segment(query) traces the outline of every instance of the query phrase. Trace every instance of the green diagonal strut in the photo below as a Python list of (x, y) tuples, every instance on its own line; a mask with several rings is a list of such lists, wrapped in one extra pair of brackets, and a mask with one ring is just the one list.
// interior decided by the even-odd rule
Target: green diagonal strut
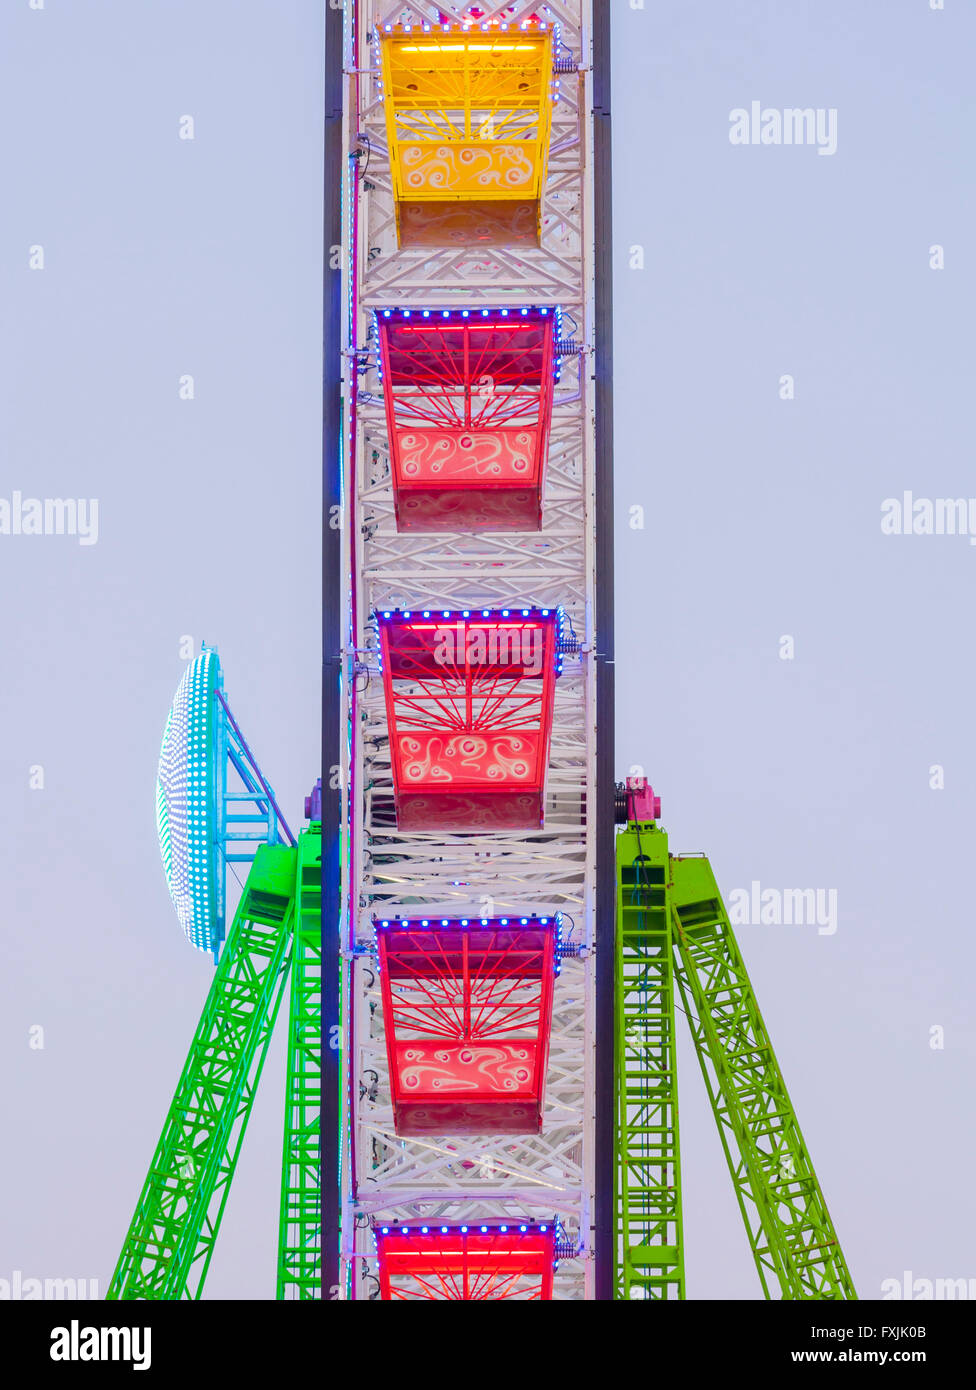
[(778, 1287), (782, 1299), (855, 1299), (856, 1293), (708, 860), (697, 857), (672, 859), (672, 906), (677, 953), (676, 977), (764, 1293), (770, 1298)]
[(314, 823), (300, 836), (296, 888), (295, 940), (291, 978), (277, 1283), (277, 1299), (316, 1299), (321, 1297), (321, 1190), (320, 1171), (321, 1063), (322, 1030), (321, 1023), (321, 823)]
[(675, 1033), (675, 984), (688, 1021), (764, 1295), (790, 1300), (855, 1300), (856, 1293), (708, 860), (702, 857), (671, 857), (667, 837), (654, 821), (630, 821), (616, 838), (617, 892), (615, 958), (616, 1217), (615, 1298), (684, 1299), (685, 1289)]
[(296, 848), (265, 844), (258, 849), (128, 1233), (107, 1295), (109, 1299), (175, 1299), (200, 1297), (288, 972), (296, 878)]

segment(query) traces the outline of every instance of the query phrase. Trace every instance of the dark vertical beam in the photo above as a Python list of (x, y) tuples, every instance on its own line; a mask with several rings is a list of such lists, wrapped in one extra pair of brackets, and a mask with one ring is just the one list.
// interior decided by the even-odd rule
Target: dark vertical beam
[(344, 271), (330, 266), (330, 251), (342, 243), (343, 133), (343, 10), (325, 6), (324, 204), (322, 552), (322, 897), (322, 968), (321, 1221), (321, 1277), (323, 1298), (334, 1297), (339, 1283), (340, 1199), (340, 1053), (332, 1044), (338, 1036), (340, 1001), (340, 836), (341, 790), (334, 772), (340, 765), (340, 688), (342, 636), (341, 532), (335, 520), (342, 515), (341, 313)]
[(595, 1295), (600, 1301), (613, 1299), (614, 1262), (613, 1253), (615, 1187), (614, 992), (615, 868), (614, 791), (614, 622), (613, 401), (611, 134), (610, 0), (593, 0), (595, 253), (596, 595), (595, 599), (597, 731), (596, 738), (596, 1026), (597, 1032), (595, 1097), (596, 1113), (595, 1155), (596, 1183), (594, 1219)]

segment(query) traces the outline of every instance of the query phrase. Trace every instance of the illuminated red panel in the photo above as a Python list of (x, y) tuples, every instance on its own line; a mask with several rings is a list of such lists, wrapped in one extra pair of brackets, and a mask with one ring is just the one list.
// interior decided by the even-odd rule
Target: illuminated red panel
[(378, 317), (380, 350), (397, 523), (400, 532), (539, 530), (541, 522), (543, 480), (553, 403), (555, 312), (549, 309), (515, 309), (483, 311), (383, 311)]
[[(460, 16), (439, 11), (438, 15), (439, 21), (442, 25), (449, 25), (452, 21), (456, 22), (459, 17), (463, 20), (490, 24), (508, 23), (519, 18), (517, 5), (510, 5), (495, 13), (493, 17), (489, 17), (483, 7), (471, 4)], [(527, 14), (523, 12), (521, 16), (522, 22), (537, 23), (542, 23), (540, 16), (534, 12)]]
[(556, 967), (556, 921), (530, 917), (433, 922), (384, 921), (376, 924), (385, 1032), (396, 1132), (403, 1135), (426, 1134), (538, 1133), (541, 1127)]
[(557, 614), (550, 610), (489, 610), (480, 615), (384, 613), (379, 619), (383, 673), (398, 827), (415, 830), (479, 830), (540, 828), (542, 821), (557, 668)]
[(407, 1300), (516, 1301), (551, 1300), (555, 1254), (555, 1230), (553, 1226), (513, 1226), (473, 1224), (469, 1226), (392, 1228), (375, 1229), (382, 1298)]
[(552, 1300), (555, 1253), (555, 1228), (551, 1225), (478, 1225), (442, 1227), (438, 1226), (374, 1229), (378, 1256), (381, 1296), (383, 1300), (514, 1301)]

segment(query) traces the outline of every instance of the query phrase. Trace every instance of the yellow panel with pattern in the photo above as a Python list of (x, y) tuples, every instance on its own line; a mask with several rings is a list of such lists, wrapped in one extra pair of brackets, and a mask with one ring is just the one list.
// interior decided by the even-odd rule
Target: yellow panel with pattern
[(382, 36), (383, 89), (398, 235), (401, 245), (506, 244), (538, 244), (554, 92), (552, 29), (535, 27), (490, 32), (461, 28), (435, 32), (398, 28)]

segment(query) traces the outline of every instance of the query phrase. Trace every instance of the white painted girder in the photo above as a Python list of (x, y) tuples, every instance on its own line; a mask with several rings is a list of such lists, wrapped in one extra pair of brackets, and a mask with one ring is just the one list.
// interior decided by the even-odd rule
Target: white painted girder
[[(541, 1135), (429, 1136), (403, 1138), (395, 1134), (389, 1088), (382, 1006), (375, 959), (358, 957), (357, 967), (359, 1079), (367, 1089), (359, 1110), (357, 1154), (359, 1183), (374, 1194), (369, 1200), (402, 1199), (417, 1184), (436, 1192), (438, 1182), (444, 1194), (466, 1192), (479, 1197), (512, 1188), (535, 1192), (538, 1198), (550, 1203), (556, 1195), (578, 1201), (583, 1180), (581, 1145), (585, 1055), (581, 1007), (584, 988), (584, 962), (568, 957), (556, 985), (545, 1098), (545, 1124)], [(377, 1168), (367, 1151), (375, 1141), (383, 1149), (383, 1164)]]
[[(591, 396), (592, 270), (588, 169), (592, 167), (592, 143), (581, 92), (589, 79), (583, 25), (591, 0), (555, 0), (549, 6), (483, 4), (490, 17), (514, 8), (513, 21), (540, 11), (562, 23), (562, 36), (582, 71), (562, 75), (543, 208), (543, 249), (397, 250), (383, 111), (368, 40), (346, 66), (359, 69), (360, 111), (350, 111), (345, 139), (350, 154), (368, 137), (368, 156), (349, 163), (360, 176), (359, 245), (346, 247), (357, 278), (359, 315), (349, 328), (362, 370), (346, 370), (345, 398), (356, 419), (350, 499), (356, 511), (346, 553), (358, 583), (345, 687), (350, 703), (352, 742), (343, 785), (353, 776), (351, 855), (343, 867), (354, 908), (357, 949), (372, 946), (372, 916), (471, 915), (489, 901), (497, 912), (564, 911), (571, 942), (592, 943), (596, 855), (582, 815), (595, 790), (595, 680), (590, 652), (593, 639), (593, 425)], [(443, 307), (510, 303), (560, 305), (566, 313), (564, 336), (573, 332), (584, 353), (564, 359), (554, 408), (540, 533), (403, 535), (396, 532), (381, 385), (375, 372), (373, 310), (385, 307)], [(389, 744), (372, 612), (386, 608), (515, 607), (564, 605), (585, 648), (580, 656), (566, 658), (556, 689), (544, 830), (479, 834), (399, 832), (393, 824)], [(546, 1120), (542, 1135), (401, 1139), (393, 1129), (375, 962), (359, 954), (348, 959), (353, 981), (347, 1020), (353, 1132), (343, 1165), (348, 1183), (354, 1149), (358, 1200), (344, 1192), (344, 1258), (353, 1261), (359, 1297), (369, 1297), (375, 1264), (367, 1217), (408, 1224), (424, 1219), (559, 1218), (570, 1238), (586, 1245), (592, 1204), (593, 1006), (592, 956), (565, 959), (557, 984), (547, 1083)], [(437, 23), (439, 10), (458, 12), (458, 5), (358, 0), (363, 35), (385, 22)], [(563, 1261), (556, 1275), (556, 1298), (582, 1298), (592, 1291), (584, 1259)], [(375, 1071), (375, 1089), (359, 1083)]]

